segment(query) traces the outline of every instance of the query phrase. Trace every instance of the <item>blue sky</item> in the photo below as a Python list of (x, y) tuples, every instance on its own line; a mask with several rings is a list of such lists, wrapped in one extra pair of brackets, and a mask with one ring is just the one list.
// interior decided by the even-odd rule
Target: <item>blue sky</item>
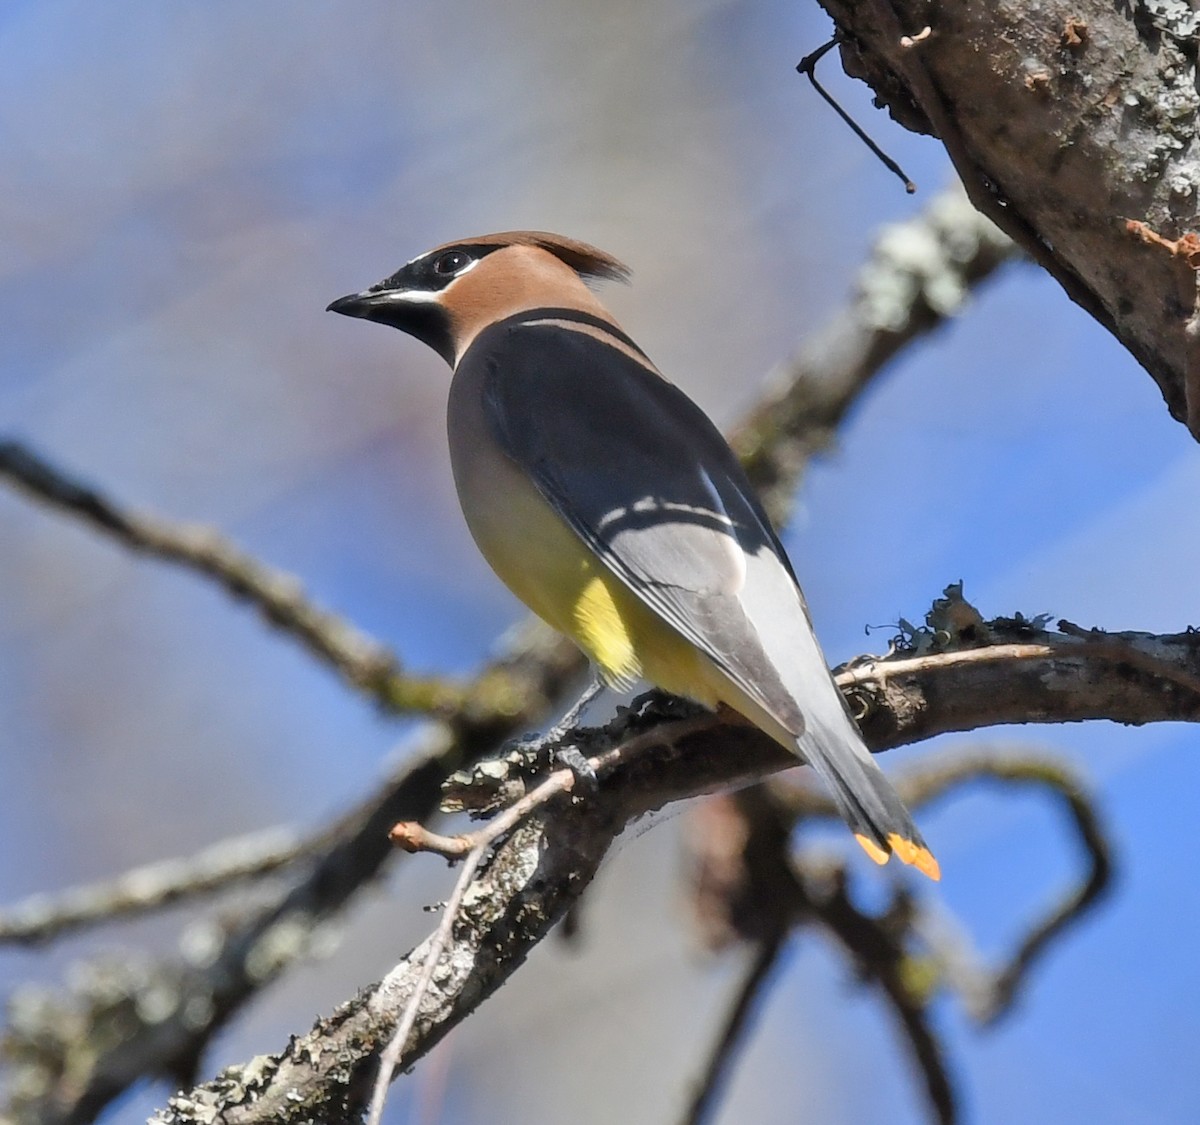
[[(475, 554), (456, 509), (441, 432), (447, 374), (437, 357), (395, 333), (323, 314), (324, 306), (444, 239), (525, 225), (561, 231), (606, 247), (634, 267), (634, 284), (605, 297), (659, 366), (726, 424), (750, 405), (766, 373), (841, 305), (878, 225), (914, 214), (950, 177), (938, 145), (892, 126), (828, 58), (825, 77), (922, 187), (909, 199), (792, 71), (829, 30), (816, 6), (717, 2), (342, 5), (268, 0), (252, 5), (46, 0), (0, 12), (0, 433), (16, 435), (135, 506), (218, 525), (426, 670), (469, 671), (521, 612)], [(962, 320), (904, 356), (854, 412), (836, 449), (809, 473), (787, 539), (831, 660), (885, 644), (863, 626), (920, 616), (952, 580), (986, 613), (1051, 613), (1090, 626), (1175, 631), (1199, 620), (1200, 452), (1134, 361), (1031, 266), (1014, 266), (978, 295)], [(0, 901), (77, 882), (273, 823), (314, 824), (364, 792), (406, 734), (200, 581), (124, 553), (0, 490)], [(1200, 1105), (1179, 1045), (1193, 1041), (1200, 981), (1187, 937), (1200, 919), (1189, 812), (1200, 796), (1199, 734), (1177, 724), (1139, 730), (1100, 725), (984, 732), (954, 741), (1057, 750), (1091, 778), (1120, 853), (1116, 893), (1044, 961), (1011, 1019), (980, 1034), (949, 1004), (938, 1009), (973, 1122), (1158, 1122), (1196, 1120)], [(520, 1032), (590, 1120), (670, 1121), (739, 965), (699, 954), (685, 927), (677, 817), (629, 842), (598, 880), (581, 952), (548, 946), (450, 1044), (442, 1121), (556, 1120), (553, 1089), (541, 1109), (507, 1067), (505, 1036)], [(795, 1121), (925, 1120), (887, 1018), (821, 943), (805, 936), (790, 953), (721, 1121)], [(1045, 801), (979, 788), (930, 812), (926, 825), (947, 876), (937, 895), (996, 954), (1073, 871), (1074, 850)], [(215, 1046), (210, 1066), (279, 1047), (286, 1035), (381, 973), (429, 923), (418, 905), (444, 895), (444, 871), (408, 872), (349, 921), (342, 948), (278, 988)], [(49, 953), (0, 952), (0, 991), (28, 977), (53, 980), (92, 944), (81, 939)], [(109, 1116), (121, 1120), (162, 1097), (147, 1089)], [(888, 756), (893, 769), (929, 751), (921, 746)], [(434, 1089), (436, 1070), (421, 1068), (412, 1088)], [(138, 934), (169, 948), (169, 925)]]

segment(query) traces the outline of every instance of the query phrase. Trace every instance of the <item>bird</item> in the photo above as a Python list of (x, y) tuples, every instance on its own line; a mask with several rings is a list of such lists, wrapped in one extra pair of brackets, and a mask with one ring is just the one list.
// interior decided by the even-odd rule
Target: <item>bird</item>
[(381, 282), (331, 302), (328, 310), (394, 327), (434, 349), (453, 368), (446, 412), (450, 459), (461, 508), (477, 547), (504, 584), (541, 619), (576, 641), (608, 686), (624, 691), (640, 680), (713, 709), (724, 703), (816, 770), (862, 848), (879, 865), (894, 855), (936, 881), (941, 871), (904, 804), (867, 748), (824, 659), (791, 562), (733, 450), (707, 415), (660, 371), (602, 304), (591, 286), (602, 281), (629, 281), (630, 270), (608, 253), (575, 239), (542, 231), (510, 231), (446, 243), (415, 257)]

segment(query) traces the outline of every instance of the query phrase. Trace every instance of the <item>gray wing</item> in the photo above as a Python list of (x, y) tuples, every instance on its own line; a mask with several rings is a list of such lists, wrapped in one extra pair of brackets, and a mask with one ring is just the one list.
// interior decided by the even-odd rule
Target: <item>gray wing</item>
[[(743, 691), (795, 737), (798, 753), (824, 777), (841, 812), (876, 860), (892, 850), (936, 879), (938, 870), (907, 810), (866, 748), (826, 667), (791, 567), (732, 451), (701, 410), (639, 358), (637, 347), (604, 322), (559, 310), (546, 311), (542, 324), (503, 322), (479, 334), (461, 364), (481, 364), (485, 415), (504, 451), (532, 480), (542, 495), (631, 591), (712, 659)], [(572, 317), (589, 326), (588, 333), (561, 326)]]
[[(484, 364), (484, 413), (503, 449), (531, 478), (543, 496), (628, 588), (705, 653), (788, 730), (801, 734), (805, 722), (764, 646), (755, 622), (755, 586), (770, 571), (770, 602), (782, 588), (803, 614), (803, 603), (788, 560), (734, 454), (710, 420), (607, 325), (602, 330), (627, 346), (607, 344), (594, 324), (591, 332), (571, 330), (558, 323), (511, 323), (486, 330), (473, 344), (461, 363)], [(796, 621), (777, 623), (791, 629), (806, 627), (798, 613)], [(778, 616), (779, 603), (759, 608)]]

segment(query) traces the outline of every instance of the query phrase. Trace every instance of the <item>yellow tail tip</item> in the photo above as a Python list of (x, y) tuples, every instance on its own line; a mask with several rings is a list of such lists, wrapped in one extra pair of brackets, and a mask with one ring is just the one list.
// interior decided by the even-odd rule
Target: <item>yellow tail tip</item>
[(941, 875), (939, 863), (928, 849), (902, 837), (897, 834), (889, 834), (887, 841), (890, 851), (886, 850), (864, 835), (855, 833), (855, 839), (871, 859), (878, 865), (887, 864), (890, 854), (895, 854), (903, 863), (913, 866), (934, 881), (940, 881)]
[(880, 847), (873, 841), (861, 834), (855, 833), (855, 838), (859, 844), (870, 858), (877, 864), (882, 865), (887, 863), (889, 857), (889, 853)]
[(904, 863), (915, 867), (932, 880), (939, 881), (941, 876), (940, 865), (928, 849), (893, 833), (888, 835), (888, 843), (893, 851)]

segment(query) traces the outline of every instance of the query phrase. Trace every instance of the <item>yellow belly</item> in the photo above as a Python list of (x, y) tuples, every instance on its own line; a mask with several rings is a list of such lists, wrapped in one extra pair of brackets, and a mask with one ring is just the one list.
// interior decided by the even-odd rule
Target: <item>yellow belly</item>
[[(571, 637), (597, 666), (608, 683), (625, 689), (642, 677), (663, 689), (714, 707), (719, 699), (710, 685), (712, 665), (699, 651), (632, 593), (558, 516), (527, 479), (512, 466), (494, 460), (477, 475), (457, 473), (460, 497), (470, 530), (486, 560), (514, 594), (549, 625)], [(475, 484), (486, 489), (486, 497), (470, 495)]]
[(665, 690), (713, 707), (721, 700), (716, 683), (725, 680), (710, 661), (627, 588), (556, 513), (529, 478), (501, 451), (482, 413), (481, 373), (458, 371), (451, 389), (448, 424), (452, 465), (461, 507), (476, 544), (495, 572), (521, 601), (551, 626), (572, 638), (597, 666), (609, 684), (625, 688), (641, 677)]
[(713, 678), (714, 668), (708, 659), (599, 563), (586, 562), (587, 580), (575, 599), (572, 613), (574, 628), (567, 631), (602, 670), (607, 680), (615, 686), (628, 687), (640, 676), (661, 689), (690, 698), (713, 708), (720, 701)]

